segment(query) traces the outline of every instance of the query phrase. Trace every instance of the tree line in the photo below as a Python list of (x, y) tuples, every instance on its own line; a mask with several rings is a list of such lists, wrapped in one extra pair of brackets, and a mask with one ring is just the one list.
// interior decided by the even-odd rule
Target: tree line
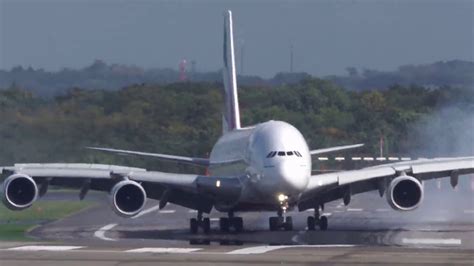
[[(206, 157), (221, 133), (222, 84), (207, 82), (183, 82), (164, 85), (133, 85), (117, 91), (73, 89), (62, 95), (51, 98), (37, 97), (29, 91), (16, 87), (0, 90), (0, 165), (22, 162), (79, 162), (123, 164), (167, 171), (195, 171), (191, 167), (131, 156), (120, 156), (85, 150), (85, 146), (97, 146), (190, 156)], [(386, 152), (393, 155), (414, 153), (415, 148), (431, 143), (420, 143), (419, 128), (441, 109), (450, 106), (472, 115), (474, 108), (474, 94), (472, 90), (447, 87), (432, 89), (419, 86), (405, 86), (395, 85), (386, 90), (358, 91), (347, 90), (327, 80), (309, 78), (293, 85), (269, 86), (244, 86), (239, 89), (242, 125), (251, 125), (273, 119), (286, 121), (297, 127), (308, 141), (310, 148), (316, 148), (355, 143), (366, 143), (365, 147), (356, 153), (373, 155), (378, 153), (380, 136), (384, 135)]]

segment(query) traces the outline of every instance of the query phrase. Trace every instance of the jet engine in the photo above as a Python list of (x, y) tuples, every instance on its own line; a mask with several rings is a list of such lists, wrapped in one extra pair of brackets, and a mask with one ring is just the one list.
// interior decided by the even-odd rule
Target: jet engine
[(3, 183), (3, 186), (0, 192), (0, 195), (4, 204), (8, 209), (13, 210), (21, 210), (25, 209), (29, 207), (35, 202), (38, 197), (38, 188), (35, 181), (31, 177), (27, 175), (21, 174), (15, 174), (6, 178)]
[(127, 217), (132, 217), (138, 214), (144, 207), (146, 202), (147, 196), (145, 191), (143, 187), (138, 183), (134, 181), (129, 180), (125, 180), (118, 183), (112, 188), (111, 193), (111, 200), (113, 209), (118, 216)]
[(403, 175), (397, 177), (390, 182), (387, 192), (386, 197), (389, 204), (393, 209), (403, 211), (408, 211), (416, 209), (422, 201), (424, 194), (423, 187), (420, 181), (412, 176)]

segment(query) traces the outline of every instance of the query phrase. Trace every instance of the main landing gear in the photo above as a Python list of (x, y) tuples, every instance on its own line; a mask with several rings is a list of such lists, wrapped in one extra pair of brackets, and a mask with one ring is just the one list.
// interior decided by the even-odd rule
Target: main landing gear
[(278, 217), (270, 217), (269, 220), (269, 225), (270, 231), (274, 231), (278, 230), (283, 229), (286, 231), (290, 231), (294, 229), (293, 228), (292, 217), (288, 216), (285, 215), (288, 208), (288, 197), (282, 194), (277, 197), (279, 198), (278, 199), (280, 204), (280, 208), (277, 213)]
[(206, 234), (210, 232), (210, 219), (208, 218), (204, 218), (202, 217), (202, 213), (203, 212), (199, 211), (198, 212), (197, 218), (194, 218), (190, 219), (190, 231), (192, 234), (196, 234), (198, 231), (198, 230), (200, 226), (205, 234)]
[(219, 220), (220, 231), (223, 232), (229, 232), (232, 227), (236, 232), (242, 232), (243, 230), (243, 221), (242, 217), (234, 217), (234, 213), (233, 212), (229, 212), (227, 217), (221, 217)]
[(318, 225), (321, 230), (323, 231), (327, 230), (328, 226), (328, 220), (326, 216), (320, 216), (319, 206), (316, 208), (315, 209), (315, 214), (313, 218), (313, 216), (309, 216), (307, 219), (307, 226), (308, 230), (312, 231), (315, 230), (316, 225)]
[[(233, 212), (229, 212), (227, 217), (223, 217), (219, 219), (219, 224), (221, 232), (229, 232), (232, 228), (236, 232), (243, 232), (243, 221), (242, 217), (234, 217)], [(210, 233), (210, 218), (203, 218), (203, 215), (201, 211), (198, 211), (197, 218), (190, 219), (190, 232), (193, 234), (197, 234), (200, 228), (202, 228), (203, 233), (206, 234)]]

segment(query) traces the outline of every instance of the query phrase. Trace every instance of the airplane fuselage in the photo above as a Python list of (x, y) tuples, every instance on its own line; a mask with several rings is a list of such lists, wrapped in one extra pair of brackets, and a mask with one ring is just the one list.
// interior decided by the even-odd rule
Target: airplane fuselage
[[(278, 196), (283, 195), (288, 197), (288, 203), (296, 202), (308, 184), (311, 173), (311, 158), (308, 146), (302, 134), (293, 126), (285, 122), (277, 121), (269, 121), (255, 126), (231, 131), (221, 136), (211, 151), (209, 172), (212, 176), (245, 177), (245, 183), (239, 200), (232, 209), (245, 210), (247, 205), (253, 207), (250, 209), (272, 210), (279, 207)], [(221, 206), (220, 209), (227, 210), (230, 206)], [(219, 203), (216, 207), (219, 211)]]

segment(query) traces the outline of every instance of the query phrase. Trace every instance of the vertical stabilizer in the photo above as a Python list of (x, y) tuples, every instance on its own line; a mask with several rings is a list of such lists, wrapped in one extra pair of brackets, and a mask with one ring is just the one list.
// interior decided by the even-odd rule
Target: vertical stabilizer
[(224, 27), (223, 61), (224, 65), (223, 72), (223, 79), (225, 94), (225, 104), (223, 118), (223, 133), (240, 128), (240, 117), (238, 101), (237, 87), (236, 74), (233, 36), (232, 15), (231, 10), (225, 12)]

